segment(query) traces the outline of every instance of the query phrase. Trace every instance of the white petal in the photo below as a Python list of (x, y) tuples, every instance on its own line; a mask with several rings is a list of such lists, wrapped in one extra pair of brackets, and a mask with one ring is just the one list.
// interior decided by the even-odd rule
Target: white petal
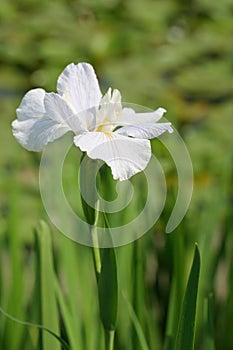
[(36, 151), (41, 151), (47, 143), (53, 141), (61, 136), (71, 128), (62, 120), (61, 116), (58, 116), (55, 111), (49, 110), (52, 114), (51, 117), (46, 115), (46, 110), (44, 102), (48, 94), (46, 94), (44, 90), (40, 89), (35, 89), (28, 92), (24, 97), (19, 107), (16, 112), (18, 119), (12, 123), (13, 130), (13, 134), (20, 144), (24, 147), (29, 150)]
[(69, 130), (66, 126), (60, 125), (56, 123), (52, 120), (44, 116), (40, 118), (35, 118), (22, 121), (15, 120), (12, 124), (13, 130), (13, 134), (17, 140), (22, 146), (28, 150), (33, 151), (40, 151), (44, 148), (47, 143), (55, 140), (65, 134)]
[(83, 111), (99, 105), (102, 95), (99, 86), (98, 81), (93, 68), (90, 64), (84, 63), (80, 63), (76, 65), (71, 62), (64, 70), (58, 79), (57, 86), (57, 90), (60, 95), (64, 96), (69, 99), (77, 112)]
[(46, 93), (44, 98), (45, 114), (47, 116), (54, 121), (65, 126), (66, 126), (76, 134), (85, 132), (86, 131), (81, 120), (80, 119), (77, 114), (74, 114), (72, 109), (69, 106), (65, 100), (59, 95), (55, 93)]
[(117, 108), (121, 108), (121, 95), (119, 91), (120, 90), (114, 89), (113, 92), (111, 88), (109, 88), (106, 93), (102, 98), (100, 102), (100, 106), (108, 106), (106, 105), (111, 104), (116, 105)]
[(118, 125), (124, 126), (127, 125), (143, 124), (148, 123), (152, 123), (156, 122), (160, 119), (161, 119), (163, 115), (166, 111), (164, 108), (159, 108), (156, 110), (152, 112), (144, 113), (137, 113), (131, 108), (124, 108), (120, 114), (118, 121)]
[(165, 132), (167, 131), (172, 134), (173, 130), (171, 126), (171, 123), (146, 123), (148, 124), (143, 124), (131, 125), (123, 127), (117, 130), (116, 133), (127, 136), (143, 139), (151, 139), (159, 136)]
[(120, 92), (116, 89), (113, 90), (113, 93), (111, 88), (109, 88), (107, 92), (102, 98), (100, 103), (100, 107), (97, 113), (96, 122), (96, 126), (97, 130), (99, 126), (106, 126), (106, 131), (108, 126), (110, 126), (110, 129), (113, 129), (119, 116), (121, 111), (122, 111), (121, 96)]
[(18, 120), (26, 120), (30, 118), (35, 118), (39, 117), (44, 114), (45, 111), (44, 106), (44, 101), (45, 91), (40, 88), (36, 88), (38, 89), (33, 89), (27, 92), (23, 98), (20, 105), (16, 111)]
[(93, 159), (100, 159), (107, 163), (111, 168), (114, 179), (124, 180), (128, 179), (135, 174), (145, 169), (150, 159), (151, 151), (150, 143), (148, 140), (144, 140), (129, 138), (115, 133), (93, 132), (89, 132), (82, 135), (74, 137), (74, 144), (83, 151), (86, 151), (88, 156)]
[(119, 91), (120, 90), (114, 89), (112, 95), (111, 102), (116, 104), (120, 104), (121, 102), (121, 95)]

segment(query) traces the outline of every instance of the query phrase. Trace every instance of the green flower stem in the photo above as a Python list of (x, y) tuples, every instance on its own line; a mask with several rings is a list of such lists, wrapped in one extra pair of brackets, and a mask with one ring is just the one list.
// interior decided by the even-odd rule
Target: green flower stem
[(97, 225), (99, 218), (99, 199), (96, 203), (95, 216), (95, 220), (93, 226), (91, 226), (91, 234), (93, 245), (93, 249), (92, 247), (94, 265), (96, 277), (98, 283), (99, 276), (101, 272), (101, 259), (99, 246), (98, 241), (97, 229)]
[(113, 330), (106, 330), (105, 328), (105, 350), (114, 350), (114, 341), (115, 331)]
[(92, 251), (93, 253), (93, 257), (94, 265), (97, 281), (98, 283), (99, 276), (101, 272), (101, 261), (100, 250), (98, 246), (98, 242), (97, 231), (96, 225), (94, 225), (91, 229), (91, 233), (93, 245)]
[[(118, 306), (118, 286), (117, 271), (116, 256), (114, 248), (110, 248), (100, 249), (98, 235), (99, 211), (99, 201), (94, 188), (91, 187), (91, 181), (93, 181), (93, 174), (96, 174), (96, 169), (97, 163), (91, 159), (85, 158), (85, 162), (84, 166), (85, 172), (80, 173), (80, 185), (83, 191), (81, 197), (83, 210), (86, 220), (89, 225), (92, 243), (92, 250), (93, 260), (98, 289), (99, 306), (100, 316), (104, 329), (105, 335), (105, 350), (114, 350), (114, 339)], [(110, 228), (106, 215), (103, 212), (103, 218), (106, 229)], [(90, 206), (85, 200), (85, 198), (91, 199), (91, 203), (95, 203), (94, 207)], [(110, 247), (112, 242), (110, 233), (109, 240)], [(100, 178), (98, 184), (98, 189), (100, 186)]]

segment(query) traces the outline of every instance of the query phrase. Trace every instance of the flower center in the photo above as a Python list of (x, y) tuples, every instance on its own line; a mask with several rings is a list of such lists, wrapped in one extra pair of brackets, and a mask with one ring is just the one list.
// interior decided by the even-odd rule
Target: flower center
[(112, 133), (108, 132), (105, 131), (104, 133), (107, 137), (110, 141), (111, 139), (111, 134)]
[(97, 132), (111, 133), (112, 132), (114, 127), (108, 122), (109, 123), (104, 124), (106, 123), (103, 124), (103, 123), (99, 125), (98, 126), (96, 130), (96, 132)]
[(104, 126), (105, 125), (99, 125), (97, 129), (96, 128), (96, 132), (103, 132)]

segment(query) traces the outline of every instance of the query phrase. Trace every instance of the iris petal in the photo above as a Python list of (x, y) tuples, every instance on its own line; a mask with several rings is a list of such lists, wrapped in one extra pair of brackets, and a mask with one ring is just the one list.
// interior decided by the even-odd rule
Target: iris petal
[(154, 123), (161, 119), (163, 115), (166, 111), (164, 108), (159, 108), (156, 110), (152, 112), (141, 113), (137, 113), (131, 108), (123, 108), (122, 112), (121, 112), (119, 117), (118, 120), (119, 125), (123, 126), (128, 125), (142, 124), (149, 123)]
[(52, 115), (47, 115), (45, 103), (46, 97), (50, 99), (43, 89), (32, 89), (24, 97), (19, 107), (16, 112), (18, 119), (12, 122), (13, 134), (20, 144), (27, 149), (33, 151), (41, 151), (47, 143), (55, 140), (71, 129), (67, 123), (63, 119), (61, 111), (56, 114), (55, 110), (48, 111)]
[(78, 114), (74, 114), (73, 110), (72, 110), (64, 99), (59, 95), (55, 93), (46, 93), (44, 98), (45, 112), (46, 116), (49, 116), (49, 118), (60, 124), (66, 125), (68, 129), (72, 130), (74, 133), (78, 134), (83, 132), (86, 131), (81, 119)]
[(116, 133), (119, 134), (131, 137), (133, 137), (141, 139), (150, 139), (155, 138), (167, 131), (172, 134), (173, 130), (171, 126), (171, 123), (146, 123), (148, 124), (143, 124), (129, 125), (116, 130)]
[(93, 159), (98, 159), (102, 160), (111, 167), (112, 174), (114, 179), (119, 179), (120, 181), (128, 179), (135, 174), (145, 169), (151, 157), (151, 151), (150, 142), (146, 140), (129, 138), (115, 133), (93, 132), (88, 132), (82, 135), (74, 137), (74, 144), (83, 151), (86, 151), (88, 156)]
[(100, 129), (104, 127), (104, 129), (111, 131), (113, 130), (115, 124), (116, 125), (117, 124), (117, 120), (122, 110), (121, 100), (121, 96), (120, 92), (116, 89), (112, 90), (113, 89), (109, 88), (105, 95), (102, 98), (100, 104), (99, 110), (97, 111), (96, 118), (96, 129)]
[(76, 65), (71, 62), (64, 70), (61, 74), (58, 79), (57, 86), (57, 90), (60, 95), (70, 100), (75, 109), (77, 113), (86, 110), (90, 109), (99, 105), (102, 95), (99, 85), (98, 81), (93, 68), (90, 64), (86, 63), (80, 63)]

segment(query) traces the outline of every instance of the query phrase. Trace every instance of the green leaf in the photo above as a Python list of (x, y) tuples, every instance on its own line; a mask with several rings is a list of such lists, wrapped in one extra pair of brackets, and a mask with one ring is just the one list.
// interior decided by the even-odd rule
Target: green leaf
[(186, 289), (183, 303), (179, 322), (176, 340), (175, 345), (175, 350), (192, 350), (194, 347), (195, 323), (196, 315), (196, 310), (198, 287), (199, 282), (200, 266), (200, 255), (199, 250), (197, 244), (196, 244), (193, 262)]
[(124, 297), (125, 302), (126, 302), (130, 317), (135, 329), (136, 333), (138, 337), (138, 341), (140, 345), (142, 350), (149, 350), (149, 348), (146, 341), (143, 331), (138, 318), (132, 306), (128, 300), (127, 300), (125, 296)]
[(102, 265), (101, 271), (98, 282), (99, 303), (100, 307), (100, 316), (105, 329), (109, 331), (115, 330), (116, 324), (118, 304), (118, 287), (117, 268), (115, 250), (114, 248), (105, 248), (103, 251), (102, 260), (101, 267)]
[(77, 349), (80, 347), (80, 343), (78, 339), (77, 329), (75, 329), (76, 324), (75, 323), (73, 318), (72, 320), (72, 315), (66, 303), (59, 284), (57, 280), (55, 282), (55, 286), (59, 305), (61, 310), (62, 316), (66, 330), (69, 340), (72, 349)]
[[(54, 272), (51, 240), (50, 231), (48, 226), (45, 222), (41, 221), (36, 231), (36, 239), (37, 251), (39, 262), (39, 281), (41, 316), (41, 321), (44, 327), (45, 327), (55, 334), (59, 334), (59, 319), (56, 301), (55, 287)], [(47, 333), (43, 333), (42, 338), (43, 350), (51, 350), (49, 349), (57, 350), (61, 349), (60, 345), (54, 337)]]
[(184, 276), (185, 274), (183, 261), (184, 259), (184, 243), (183, 234), (182, 230), (178, 227), (173, 235), (168, 235), (167, 240), (171, 247), (173, 256), (173, 266), (172, 281), (170, 291), (169, 303), (168, 308), (168, 314), (166, 328), (166, 336), (170, 344), (172, 338), (174, 343), (175, 336), (177, 333), (177, 329), (179, 321), (179, 316), (182, 304), (185, 288)]
[[(143, 239), (134, 241), (133, 266), (133, 270), (132, 274), (133, 282), (133, 300), (132, 307), (133, 305), (133, 310), (142, 330), (145, 329), (145, 317), (144, 313), (145, 309), (145, 280), (144, 282), (145, 276), (145, 250), (143, 246)], [(133, 342), (133, 346), (134, 350), (141, 350), (141, 346), (138, 342), (137, 331), (136, 327), (135, 327), (132, 338)]]
[(164, 350), (173, 350), (174, 348), (174, 340), (172, 336), (170, 335), (166, 335), (164, 344), (163, 349)]
[(204, 311), (205, 321), (205, 329), (204, 340), (203, 349), (206, 350), (213, 350), (215, 349), (214, 338), (214, 330), (213, 311), (213, 295), (211, 294), (209, 294), (208, 298), (205, 299), (205, 307)]
[[(20, 220), (19, 213), (19, 185), (18, 181), (15, 177), (15, 172), (9, 176), (9, 183), (10, 185), (8, 194), (10, 206), (9, 210), (9, 214), (7, 222), (8, 234), (10, 269), (11, 269), (10, 276), (10, 288), (6, 295), (7, 311), (19, 318), (23, 316), (24, 296), (25, 292), (24, 279), (22, 275), (23, 264), (22, 245), (22, 239), (19, 230), (19, 224)], [(13, 350), (18, 350), (18, 345), (24, 337), (24, 331), (25, 331), (21, 325), (13, 323), (10, 319), (6, 319), (4, 324), (3, 337), (3, 342), (2, 347), (8, 347)], [(4, 292), (1, 301), (4, 305)], [(15, 337), (11, 337), (13, 333)], [(1, 349), (1, 342), (0, 347)]]
[(6, 312), (0, 307), (0, 313), (2, 313), (5, 317), (18, 324), (28, 327), (29, 333), (36, 333), (36, 338), (38, 330), (41, 330), (50, 334), (57, 340), (61, 343), (64, 349), (65, 350), (70, 350), (70, 348), (68, 344), (59, 336), (49, 329), (41, 325), (25, 321), (18, 319)]

